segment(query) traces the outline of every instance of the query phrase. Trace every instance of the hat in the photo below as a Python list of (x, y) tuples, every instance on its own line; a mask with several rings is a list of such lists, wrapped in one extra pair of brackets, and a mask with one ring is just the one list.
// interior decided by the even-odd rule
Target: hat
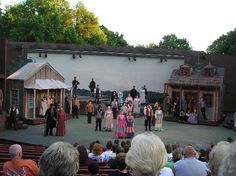
[(14, 155), (16, 155), (20, 153), (21, 151), (22, 153), (22, 147), (18, 144), (13, 144), (15, 145), (11, 145), (9, 149), (9, 154)]

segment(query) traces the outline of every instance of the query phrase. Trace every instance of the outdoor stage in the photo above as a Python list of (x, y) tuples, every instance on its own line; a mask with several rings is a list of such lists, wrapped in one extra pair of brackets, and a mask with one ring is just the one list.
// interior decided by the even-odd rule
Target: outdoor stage
[[(92, 120), (92, 124), (87, 124), (87, 116), (83, 115), (79, 115), (79, 119), (71, 119), (67, 121), (66, 126), (67, 129), (65, 137), (49, 136), (45, 137), (43, 134), (44, 128), (44, 124), (36, 125), (29, 125), (28, 129), (14, 130), (6, 130), (0, 133), (0, 138), (30, 143), (43, 145), (47, 146), (56, 141), (66, 141), (72, 143), (78, 142), (88, 147), (90, 142), (97, 140), (99, 140), (104, 146), (108, 140), (114, 140), (114, 128), (112, 132), (98, 131), (94, 131), (95, 125), (95, 116)], [(192, 144), (198, 149), (202, 148), (206, 148), (210, 142), (217, 142), (221, 140), (226, 140), (228, 136), (236, 140), (236, 134), (233, 130), (227, 129), (221, 126), (209, 126), (199, 125), (183, 124), (176, 122), (163, 121), (163, 125), (164, 131), (161, 132), (153, 131), (156, 134), (166, 143), (178, 143), (182, 145), (188, 144)], [(143, 115), (142, 117), (135, 119), (135, 134), (144, 132), (144, 120)], [(126, 139), (119, 139), (122, 140), (128, 140)], [(115, 119), (114, 121), (114, 127), (115, 125)], [(55, 128), (54, 133), (55, 135)]]

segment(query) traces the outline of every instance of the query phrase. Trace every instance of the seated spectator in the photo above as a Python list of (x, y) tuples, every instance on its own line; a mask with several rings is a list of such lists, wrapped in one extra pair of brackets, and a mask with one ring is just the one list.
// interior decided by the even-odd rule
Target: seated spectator
[(145, 133), (139, 134), (134, 137), (131, 143), (131, 147), (126, 156), (126, 163), (132, 170), (134, 175), (137, 176), (145, 175), (148, 176), (156, 176), (160, 174), (160, 171), (164, 166), (167, 160), (167, 153), (164, 145), (160, 138), (158, 136), (151, 132), (147, 132)]
[(95, 143), (93, 146), (92, 153), (89, 153), (88, 157), (93, 161), (95, 161), (99, 163), (100, 163), (104, 162), (104, 158), (102, 154), (103, 150), (103, 148), (101, 144)]
[(48, 147), (41, 156), (39, 161), (40, 175), (41, 176), (75, 176), (79, 169), (79, 153), (76, 148), (74, 148), (71, 144), (63, 142), (55, 142)]
[(79, 160), (80, 166), (82, 164), (87, 165), (92, 162), (91, 161), (90, 159), (89, 161), (87, 150), (84, 145), (81, 145), (77, 147), (77, 149), (79, 153)]
[(184, 159), (177, 161), (174, 166), (174, 170), (175, 176), (206, 176), (209, 174), (209, 170), (208, 169), (204, 163), (197, 159), (198, 156), (196, 150), (191, 146), (186, 146), (183, 151)]
[(209, 162), (207, 160), (206, 151), (204, 149), (200, 149), (199, 154), (199, 160), (203, 162)]
[(163, 167), (160, 172), (160, 175), (158, 176), (174, 176), (174, 174), (172, 170), (173, 169), (171, 169), (167, 167)]
[(119, 153), (116, 157), (115, 162), (118, 170), (114, 171), (109, 174), (109, 176), (133, 176), (128, 172), (127, 168), (127, 164), (126, 166), (125, 160), (126, 154), (124, 153)]
[(229, 149), (228, 149), (227, 153), (223, 159), (223, 160), (219, 169), (219, 173), (218, 176), (231, 176), (235, 175), (236, 171), (236, 164), (235, 166), (236, 158), (236, 142), (233, 142)]
[(211, 175), (213, 176), (217, 176), (218, 175), (218, 171), (221, 164), (222, 160), (228, 151), (231, 145), (229, 142), (223, 141), (221, 141), (217, 143), (213, 148), (210, 153), (209, 158), (209, 167), (211, 171)]
[(99, 172), (99, 165), (96, 163), (92, 163), (88, 165), (88, 169), (90, 176), (96, 176)]
[(172, 147), (172, 145), (170, 144), (166, 144), (165, 146), (167, 153), (167, 160), (168, 162), (172, 162), (173, 160)]
[(13, 144), (15, 145), (11, 145), (9, 149), (9, 153), (11, 157), (11, 161), (8, 161), (4, 163), (3, 168), (3, 176), (23, 175), (37, 176), (39, 176), (39, 169), (37, 165), (34, 161), (29, 159), (27, 160), (22, 159), (23, 154), (22, 151), (22, 147), (18, 144)]
[(113, 146), (112, 141), (108, 141), (106, 145), (106, 149), (108, 149), (106, 151), (102, 153), (104, 160), (104, 162), (108, 162), (110, 159), (114, 159), (116, 157), (116, 153), (114, 152), (113, 152), (112, 148), (113, 150)]
[(182, 151), (183, 150), (176, 148), (178, 149), (173, 150), (172, 154), (173, 152), (173, 162), (175, 163), (183, 158)]

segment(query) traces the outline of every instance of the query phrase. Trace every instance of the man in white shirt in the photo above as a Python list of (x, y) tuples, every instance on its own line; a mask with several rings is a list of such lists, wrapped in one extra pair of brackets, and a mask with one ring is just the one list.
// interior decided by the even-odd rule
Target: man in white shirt
[(104, 157), (104, 162), (107, 162), (111, 159), (115, 159), (116, 157), (116, 153), (113, 152), (112, 149), (113, 146), (112, 141), (108, 141), (106, 145), (107, 150), (106, 151), (102, 153), (103, 159)]

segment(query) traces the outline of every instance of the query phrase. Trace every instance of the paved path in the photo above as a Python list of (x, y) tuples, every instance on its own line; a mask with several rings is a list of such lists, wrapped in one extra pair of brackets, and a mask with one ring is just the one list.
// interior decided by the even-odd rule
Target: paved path
[[(44, 125), (29, 126), (29, 128), (24, 130), (7, 130), (4, 132), (0, 133), (0, 138), (2, 138), (19, 141), (31, 143), (36, 144), (41, 144), (47, 146), (56, 141), (66, 141), (71, 143), (78, 142), (88, 147), (90, 142), (95, 140), (99, 140), (104, 146), (108, 140), (114, 140), (114, 129), (112, 132), (98, 131), (94, 131), (95, 123), (95, 118), (92, 119), (92, 124), (87, 124), (87, 116), (82, 115), (77, 119), (71, 119), (67, 121), (67, 132), (65, 137), (49, 136), (45, 137), (43, 134)], [(202, 148), (206, 148), (210, 142), (217, 142), (221, 140), (226, 140), (228, 136), (236, 140), (236, 133), (232, 130), (227, 129), (220, 126), (215, 127), (209, 126), (198, 125), (182, 124), (175, 122), (170, 122), (164, 121), (163, 123), (164, 131), (161, 132), (153, 131), (156, 134), (165, 142), (176, 143), (180, 143), (181, 145), (190, 144), (194, 145), (198, 149)], [(135, 119), (135, 135), (144, 131), (144, 123), (143, 116), (139, 118)], [(115, 125), (115, 119), (114, 122)]]

